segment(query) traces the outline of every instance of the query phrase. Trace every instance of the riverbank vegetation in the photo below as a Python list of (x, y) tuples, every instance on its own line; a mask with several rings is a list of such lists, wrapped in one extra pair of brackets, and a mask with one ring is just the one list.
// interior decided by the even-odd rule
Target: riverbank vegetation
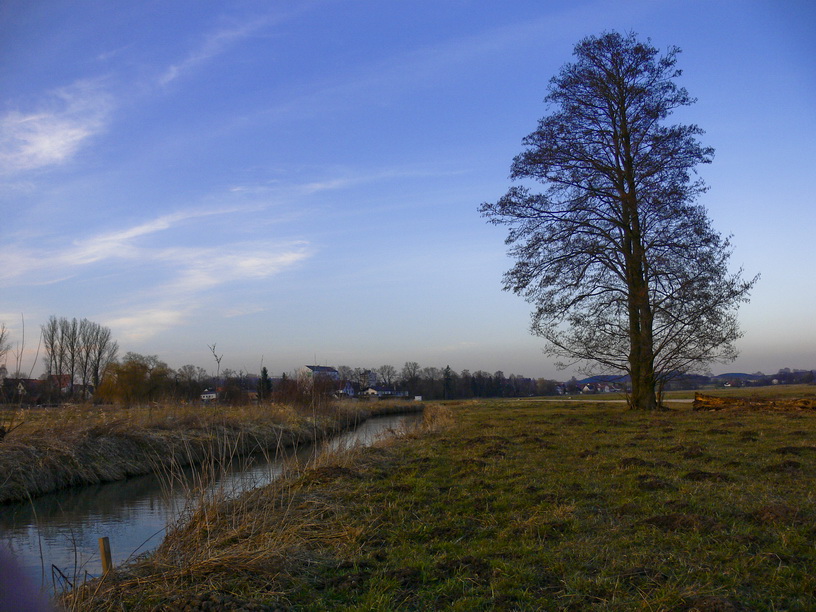
[(372, 414), (387, 411), (388, 404), (346, 402), (339, 404), (316, 396), (312, 404), (256, 404), (236, 406), (210, 405), (152, 404), (127, 408), (111, 406), (65, 405), (52, 408), (2, 409), (0, 415), (9, 432), (0, 443), (0, 502), (18, 501), (67, 487), (112, 481), (150, 472), (165, 472), (176, 468), (214, 460), (229, 462), (233, 457), (259, 452), (271, 453), (326, 437), (362, 421)]
[[(661, 412), (630, 411), (621, 404), (527, 400), (454, 401), (430, 406), (426, 430), (368, 449), (326, 457), (322, 462), (236, 499), (207, 502), (173, 530), (157, 552), (71, 594), (63, 603), (78, 609), (289, 609), (628, 610), (637, 609), (674, 610), (813, 609), (816, 605), (814, 536), (816, 468), (816, 414), (812, 410), (741, 408), (694, 412), (689, 402)], [(801, 390), (812, 398), (812, 386)]]

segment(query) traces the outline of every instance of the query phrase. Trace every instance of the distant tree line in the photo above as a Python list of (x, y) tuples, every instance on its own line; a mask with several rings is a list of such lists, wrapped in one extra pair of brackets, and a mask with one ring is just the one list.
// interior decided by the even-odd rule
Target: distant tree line
[[(504, 397), (508, 398), (580, 393), (586, 385), (574, 377), (563, 383), (554, 380), (493, 372), (463, 370), (457, 373), (450, 367), (422, 367), (417, 361), (406, 361), (400, 370), (392, 365), (365, 368), (342, 365), (337, 368), (339, 381), (313, 381), (307, 389), (295, 374), (271, 377), (267, 368), (262, 366), (260, 374), (220, 368), (220, 356), (211, 348), (218, 364), (217, 374), (213, 376), (201, 367), (189, 364), (173, 369), (156, 355), (144, 355), (130, 351), (118, 360), (118, 345), (108, 328), (88, 320), (52, 316), (41, 328), (41, 346), (45, 371), (39, 381), (30, 381), (18, 372), (8, 378), (5, 366), (0, 362), (0, 378), (5, 377), (2, 401), (33, 403), (76, 401), (116, 402), (125, 405), (164, 401), (199, 402), (204, 391), (211, 391), (220, 402), (240, 403), (252, 400), (307, 404), (317, 395), (359, 394), (372, 387), (405, 397), (421, 396), (429, 400)], [(714, 377), (688, 374), (671, 379), (670, 387), (680, 389), (693, 389), (716, 384), (735, 386), (814, 383), (816, 371), (784, 368), (773, 374), (737, 374)], [(8, 329), (0, 323), (0, 360), (7, 355), (11, 348)]]
[(435, 367), (421, 367), (416, 361), (407, 361), (399, 371), (393, 365), (384, 365), (377, 368), (352, 368), (344, 365), (337, 368), (342, 383), (350, 383), (355, 392), (359, 393), (369, 387), (378, 386), (411, 396), (421, 396), (425, 399), (456, 399), (500, 397), (525, 397), (539, 395), (553, 395), (557, 393), (558, 381), (541, 378), (535, 379), (513, 374), (507, 376), (501, 371), (490, 373), (480, 370), (471, 373), (467, 368), (458, 373), (449, 366), (443, 368)]

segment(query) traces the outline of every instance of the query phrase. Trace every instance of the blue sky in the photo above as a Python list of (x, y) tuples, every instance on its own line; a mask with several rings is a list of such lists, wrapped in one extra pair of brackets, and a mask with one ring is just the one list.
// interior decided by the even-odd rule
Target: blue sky
[(699, 102), (674, 117), (706, 129), (704, 143), (716, 148), (715, 162), (699, 170), (711, 189), (702, 199), (718, 231), (734, 235), (733, 265), (763, 276), (740, 315), (745, 333), (737, 363), (713, 366), (713, 372), (816, 368), (815, 199), (812, 184), (816, 149), (816, 4), (808, 0), (524, 1), (408, 0), (78, 2), (3, 0), (0, 14), (0, 316), (19, 343), (22, 312), (26, 327), (25, 369), (33, 363), (37, 331), (50, 315), (92, 319), (111, 328), (124, 351), (157, 354), (174, 368), (189, 363), (214, 369), (207, 344), (217, 343), (223, 367), (258, 372), (261, 362), (276, 374), (310, 363), (367, 367), (416, 361), (421, 365), (566, 378), (541, 351), (541, 341), (528, 333), (530, 305), (501, 289), (501, 275), (509, 266), (502, 228), (486, 225), (476, 208), (506, 192), (510, 162), (543, 113), (547, 84), (582, 37), (607, 30), (634, 31), (660, 48), (680, 46), (681, 82)]

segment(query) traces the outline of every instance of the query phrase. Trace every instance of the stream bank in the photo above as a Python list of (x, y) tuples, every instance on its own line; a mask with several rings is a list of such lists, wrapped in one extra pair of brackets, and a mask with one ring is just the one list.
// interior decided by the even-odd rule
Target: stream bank
[(22, 501), (69, 487), (93, 485), (151, 473), (165, 473), (208, 460), (228, 462), (235, 457), (272, 451), (276, 452), (314, 442), (356, 426), (373, 416), (421, 410), (421, 406), (404, 404), (346, 404), (326, 406), (318, 410), (300, 410), (280, 405), (237, 407), (150, 407), (149, 411), (117, 408), (53, 409), (50, 414), (36, 414), (35, 424), (17, 429), (0, 443), (0, 503)]

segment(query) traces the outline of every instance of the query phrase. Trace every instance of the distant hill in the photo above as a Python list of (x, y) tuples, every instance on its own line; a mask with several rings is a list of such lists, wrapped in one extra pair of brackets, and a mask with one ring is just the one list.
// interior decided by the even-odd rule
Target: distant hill
[(628, 375), (596, 375), (578, 381), (579, 384), (583, 385), (587, 384), (606, 383), (620, 383), (627, 382), (630, 380)]
[(763, 374), (732, 373), (725, 373), (710, 377), (714, 380), (744, 380), (748, 381), (753, 380), (757, 380), (763, 377)]

